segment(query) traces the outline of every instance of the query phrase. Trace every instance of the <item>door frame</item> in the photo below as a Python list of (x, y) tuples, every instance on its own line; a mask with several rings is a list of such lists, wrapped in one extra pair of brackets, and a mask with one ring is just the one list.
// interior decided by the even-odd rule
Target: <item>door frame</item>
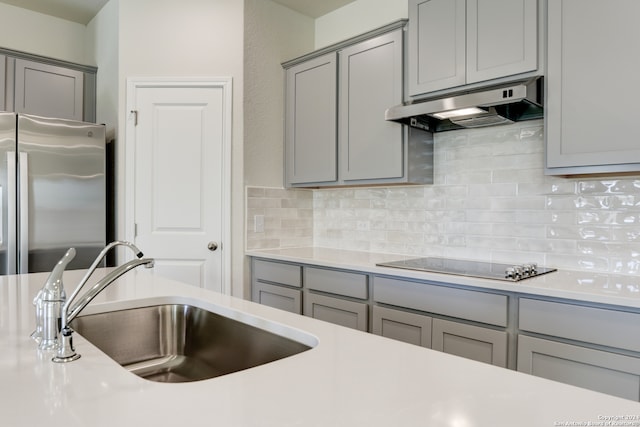
[(221, 88), (223, 92), (223, 121), (222, 174), (222, 201), (221, 205), (222, 235), (220, 239), (220, 243), (222, 274), (222, 292), (226, 295), (231, 295), (231, 170), (232, 126), (232, 77), (128, 77), (126, 87), (126, 127), (125, 138), (124, 187), (125, 195), (124, 224), (125, 240), (135, 241), (135, 147), (136, 93), (139, 88), (191, 88), (195, 87), (210, 88)]

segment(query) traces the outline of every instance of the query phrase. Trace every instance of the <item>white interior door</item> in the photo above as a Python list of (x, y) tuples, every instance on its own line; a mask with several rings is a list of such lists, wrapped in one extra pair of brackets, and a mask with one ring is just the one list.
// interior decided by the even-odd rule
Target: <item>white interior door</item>
[(126, 180), (129, 189), (133, 178), (132, 199), (127, 197), (128, 220), (126, 225), (130, 239), (148, 256), (155, 258), (155, 273), (200, 287), (225, 293), (230, 293), (228, 244), (229, 226), (229, 153), (231, 137), (231, 79), (218, 79), (210, 81), (176, 80), (139, 81), (130, 79), (128, 83), (127, 166)]

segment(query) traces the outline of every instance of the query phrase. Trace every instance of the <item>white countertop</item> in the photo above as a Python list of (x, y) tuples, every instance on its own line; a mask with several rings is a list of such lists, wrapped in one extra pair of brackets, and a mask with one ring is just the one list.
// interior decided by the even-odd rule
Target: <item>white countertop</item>
[[(39, 352), (36, 343), (28, 338), (34, 327), (32, 299), (46, 278), (46, 274), (0, 277), (0, 424), (4, 426), (176, 426), (350, 426), (445, 426), (449, 427), (556, 426), (571, 422), (603, 426), (609, 417), (628, 416), (634, 424), (609, 424), (614, 425), (640, 425), (640, 403), (589, 391), (341, 327), (163, 279), (150, 270), (133, 270), (120, 279), (87, 307), (87, 313), (177, 300), (231, 315), (258, 319), (260, 323), (287, 326), (317, 337), (318, 345), (309, 351), (258, 367), (208, 380), (181, 384), (166, 384), (147, 381), (126, 371), (76, 333), (74, 342), (81, 359), (67, 364), (55, 364), (50, 361), (51, 354)], [(68, 294), (81, 277), (82, 271), (71, 271), (64, 276)]]
[(635, 308), (640, 308), (640, 276), (629, 276), (582, 271), (572, 271), (561, 269), (557, 271), (517, 282), (483, 279), (455, 275), (432, 273), (376, 266), (376, 263), (415, 258), (419, 256), (407, 256), (311, 247), (247, 251), (245, 255), (269, 259), (319, 265), (327, 267), (361, 271), (376, 274), (468, 286), (478, 288), (523, 293), (533, 295), (572, 299), (578, 301), (616, 305)]

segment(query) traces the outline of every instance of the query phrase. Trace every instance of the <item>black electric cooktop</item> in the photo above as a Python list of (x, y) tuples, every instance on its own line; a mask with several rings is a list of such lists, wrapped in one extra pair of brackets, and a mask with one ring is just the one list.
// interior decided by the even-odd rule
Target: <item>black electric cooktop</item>
[(454, 259), (431, 257), (379, 263), (375, 265), (379, 266), (448, 274), (507, 281), (514, 282), (556, 271), (558, 271), (554, 268), (549, 268), (539, 267), (536, 263), (514, 264), (507, 264)]

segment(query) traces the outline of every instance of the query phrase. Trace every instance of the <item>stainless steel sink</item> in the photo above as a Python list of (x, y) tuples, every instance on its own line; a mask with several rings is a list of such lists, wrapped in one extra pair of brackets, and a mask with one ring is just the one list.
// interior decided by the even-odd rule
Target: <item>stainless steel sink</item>
[(212, 378), (264, 364), (291, 356), (311, 349), (308, 345), (245, 323), (194, 306), (182, 304), (167, 304), (80, 316), (71, 323), (73, 329), (129, 371), (141, 377), (152, 381), (173, 383), (195, 381)]

